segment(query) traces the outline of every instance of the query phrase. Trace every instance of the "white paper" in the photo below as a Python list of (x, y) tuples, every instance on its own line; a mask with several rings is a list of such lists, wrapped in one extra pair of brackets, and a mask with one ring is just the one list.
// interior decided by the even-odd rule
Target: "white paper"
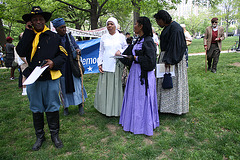
[[(163, 78), (165, 73), (167, 73), (165, 72), (169, 73), (169, 69), (166, 70), (165, 67), (165, 63), (159, 63), (161, 64), (157, 64), (156, 67), (156, 77), (159, 78)], [(175, 65), (171, 65), (170, 68), (170, 72), (172, 77), (175, 76)]]
[(48, 69), (48, 66), (46, 66), (42, 68), (39, 66), (37, 66), (25, 81), (23, 84), (24, 85), (29, 85), (35, 82), (38, 78), (44, 71), (47, 67)]
[(123, 58), (128, 56), (126, 55), (121, 55), (117, 56), (112, 56), (109, 58)]

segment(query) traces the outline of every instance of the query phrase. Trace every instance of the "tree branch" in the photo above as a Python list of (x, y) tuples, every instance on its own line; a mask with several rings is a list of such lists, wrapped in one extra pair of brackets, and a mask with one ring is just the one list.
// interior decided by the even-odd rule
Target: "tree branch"
[(107, 2), (109, 0), (105, 0), (101, 5), (98, 10), (98, 14), (99, 16), (103, 7)]
[(92, 4), (89, 0), (85, 0), (91, 5)]
[(74, 5), (68, 3), (61, 0), (55, 0), (57, 1), (72, 7), (82, 11), (88, 12), (92, 12), (91, 11), (86, 9), (80, 8)]

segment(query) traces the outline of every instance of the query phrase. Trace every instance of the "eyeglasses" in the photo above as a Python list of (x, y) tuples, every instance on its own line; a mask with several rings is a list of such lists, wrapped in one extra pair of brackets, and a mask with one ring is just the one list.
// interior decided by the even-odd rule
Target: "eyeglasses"
[(219, 23), (217, 22), (211, 22), (214, 23)]

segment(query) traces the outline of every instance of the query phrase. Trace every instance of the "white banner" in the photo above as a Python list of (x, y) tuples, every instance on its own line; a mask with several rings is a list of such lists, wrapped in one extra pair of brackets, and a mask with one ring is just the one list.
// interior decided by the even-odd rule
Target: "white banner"
[[(87, 31), (78, 30), (73, 28), (67, 27), (66, 26), (67, 32), (67, 33), (71, 32), (71, 35), (74, 36), (89, 37), (95, 37), (99, 38), (100, 37), (104, 34), (107, 33), (107, 28), (105, 27), (93, 30)], [(56, 31), (51, 22), (50, 21), (50, 25), (51, 31), (56, 32)]]

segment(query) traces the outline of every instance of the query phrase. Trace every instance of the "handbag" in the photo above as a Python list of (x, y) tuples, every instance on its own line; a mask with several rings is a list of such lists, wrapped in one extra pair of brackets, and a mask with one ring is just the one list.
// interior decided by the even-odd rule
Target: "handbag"
[(164, 89), (169, 89), (173, 88), (172, 77), (170, 72), (170, 68), (169, 66), (169, 71), (167, 74), (166, 70), (163, 78), (162, 87)]
[[(77, 78), (80, 78), (81, 76), (80, 68), (81, 67), (82, 72), (84, 75), (85, 69), (83, 66), (82, 62), (79, 60), (76, 59), (77, 55), (76, 51), (72, 43), (71, 44), (71, 40), (69, 34), (67, 34), (68, 39), (70, 44), (71, 52), (71, 54), (69, 54), (69, 58), (70, 64), (72, 71), (73, 75)], [(80, 62), (79, 64), (78, 61)], [(79, 65), (80, 63), (80, 66)]]

